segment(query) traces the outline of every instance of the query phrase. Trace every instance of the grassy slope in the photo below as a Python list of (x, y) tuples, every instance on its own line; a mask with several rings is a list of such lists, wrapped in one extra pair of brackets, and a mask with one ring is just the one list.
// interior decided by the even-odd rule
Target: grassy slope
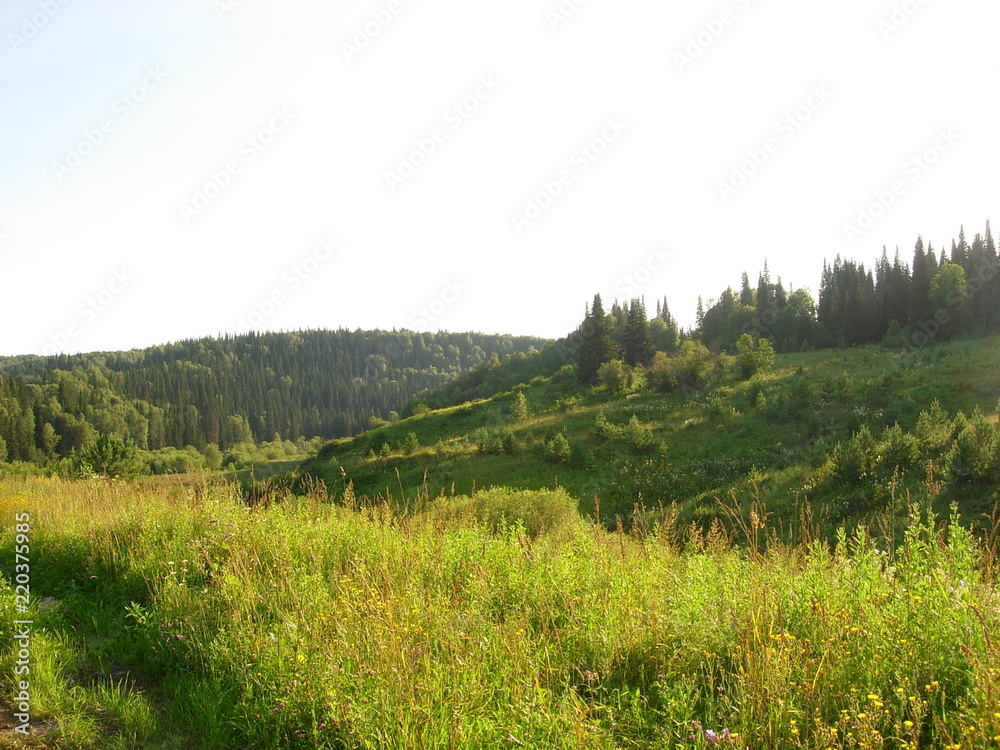
[[(997, 538), (978, 549), (968, 534), (911, 520), (901, 547), (858, 531), (836, 545), (771, 543), (762, 555), (723, 537), (665, 525), (649, 534), (613, 533), (578, 517), (569, 498), (559, 491), (519, 498), (522, 505), (545, 507), (545, 528), (503, 530), (445, 510), (468, 499), (436, 503), (409, 517), (396, 515), (389, 506), (358, 510), (330, 504), (323, 495), (248, 508), (226, 487), (186, 488), (30, 479), (0, 481), (0, 516), (31, 513), (31, 594), (60, 600), (44, 611), (32, 606), (31, 687), (33, 721), (53, 731), (25, 742), (0, 726), (0, 747), (211, 750), (278, 748), (306, 750), (535, 748), (605, 750), (678, 748), (923, 748), (965, 750), (993, 747), (1000, 734), (998, 679)], [(18, 649), (8, 623), (16, 617), (12, 587), (13, 533), (0, 538), (0, 697), (14, 697), (10, 679)], [(482, 491), (476, 502), (505, 508), (515, 497)]]
[[(864, 424), (877, 436), (894, 422), (911, 431), (919, 414), (936, 397), (951, 415), (961, 410), (970, 415), (977, 406), (994, 420), (999, 391), (1000, 337), (940, 345), (904, 355), (873, 347), (778, 356), (773, 373), (759, 381), (739, 382), (733, 377), (690, 397), (681, 394), (666, 396), (646, 391), (615, 398), (600, 391), (583, 391), (572, 382), (536, 381), (525, 389), (533, 417), (523, 424), (512, 425), (508, 416), (513, 394), (428, 413), (358, 437), (329, 444), (304, 470), (323, 478), (332, 489), (342, 490), (349, 478), (358, 496), (412, 495), (425, 481), (431, 497), (496, 485), (532, 488), (562, 486), (580, 500), (581, 512), (590, 513), (599, 497), (603, 516), (627, 515), (641, 494), (644, 503), (653, 507), (677, 501), (684, 518), (710, 518), (717, 510), (716, 498), (727, 498), (731, 489), (741, 501), (758, 494), (778, 518), (792, 519), (796, 499), (819, 500), (834, 521), (865, 505), (864, 490), (851, 496), (831, 491), (825, 482), (824, 456)], [(611, 422), (624, 423), (634, 414), (652, 429), (662, 448), (638, 455), (619, 445), (601, 444), (592, 433), (595, 416), (602, 409)], [(476, 429), (511, 427), (521, 447), (517, 455), (484, 455), (476, 450)], [(575, 447), (573, 460), (562, 465), (545, 458), (539, 443), (561, 431)], [(972, 515), (988, 511), (996, 497), (992, 491), (956, 497)], [(407, 433), (415, 432), (422, 447), (407, 457), (398, 448)], [(388, 458), (368, 458), (370, 448), (386, 440), (395, 448)]]

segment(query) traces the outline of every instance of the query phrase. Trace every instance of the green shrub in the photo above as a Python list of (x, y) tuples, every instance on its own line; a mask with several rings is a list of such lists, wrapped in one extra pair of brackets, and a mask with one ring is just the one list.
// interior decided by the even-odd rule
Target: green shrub
[(536, 490), (526, 490), (497, 487), (479, 491), (473, 496), (457, 496), (440, 500), (429, 506), (428, 513), (437, 517), (450, 520), (462, 520), (471, 517), (495, 533), (521, 525), (529, 536), (534, 537), (565, 525), (578, 518), (577, 501), (566, 493), (563, 488)]
[(511, 408), (511, 418), (514, 423), (520, 423), (526, 421), (530, 414), (526, 396), (523, 391), (518, 391), (514, 396), (513, 402)]
[(404, 455), (411, 455), (419, 448), (420, 444), (417, 435), (411, 431), (406, 436), (401, 445), (401, 450)]
[(945, 462), (946, 473), (951, 480), (963, 485), (993, 482), (1000, 478), (1000, 442), (996, 428), (978, 409), (972, 417), (958, 433), (946, 455)]
[(543, 446), (543, 451), (546, 458), (555, 463), (568, 463), (570, 459), (572, 451), (568, 440), (564, 433), (557, 433), (556, 435), (544, 441)]
[(139, 456), (139, 451), (135, 444), (117, 435), (100, 435), (79, 454), (77, 465), (77, 473), (84, 476), (92, 473), (114, 479), (133, 479), (141, 473), (143, 468)]
[(625, 363), (620, 360), (612, 360), (601, 365), (598, 371), (598, 380), (601, 386), (610, 392), (616, 394), (620, 394), (625, 392), (631, 388), (632, 382), (631, 370)]
[(877, 444), (868, 427), (863, 425), (847, 443), (840, 443), (835, 447), (832, 458), (833, 467), (832, 476), (835, 482), (844, 486), (856, 486), (869, 477), (877, 462)]
[(916, 465), (920, 458), (920, 450), (917, 438), (912, 434), (904, 432), (899, 425), (895, 424), (894, 426), (885, 430), (878, 448), (879, 462), (885, 473), (891, 475), (896, 468), (904, 472)]
[(651, 448), (655, 445), (655, 439), (651, 428), (640, 423), (636, 416), (632, 415), (628, 424), (624, 429), (624, 435), (626, 442), (631, 449), (642, 452)]
[(757, 375), (769, 372), (773, 366), (775, 355), (774, 348), (766, 338), (760, 338), (755, 345), (752, 337), (748, 333), (744, 333), (737, 342), (738, 357), (736, 358), (740, 373), (745, 381)]
[(916, 436), (920, 449), (926, 455), (935, 455), (943, 451), (950, 442), (953, 430), (953, 425), (948, 414), (942, 407), (938, 400), (934, 399), (929, 409), (921, 412), (918, 418), (916, 429)]

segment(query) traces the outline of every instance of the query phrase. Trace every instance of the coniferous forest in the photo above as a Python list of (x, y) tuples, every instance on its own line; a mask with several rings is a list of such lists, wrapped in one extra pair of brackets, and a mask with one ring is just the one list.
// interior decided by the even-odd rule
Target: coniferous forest
[(597, 384), (600, 367), (612, 361), (661, 373), (670, 371), (670, 359), (689, 341), (716, 353), (736, 353), (741, 336), (765, 340), (779, 353), (879, 343), (898, 348), (912, 348), (966, 334), (1000, 330), (1000, 278), (996, 242), (988, 224), (969, 241), (963, 228), (947, 250), (917, 240), (911, 254), (884, 251), (872, 265), (838, 257), (823, 264), (817, 302), (807, 289), (786, 287), (780, 276), (772, 280), (766, 260), (755, 284), (744, 271), (738, 291), (730, 286), (715, 299), (698, 302), (694, 328), (682, 329), (663, 297), (650, 312), (643, 297), (613, 302), (607, 311), (597, 294), (578, 329), (556, 343), (539, 338), (461, 333), (314, 331), (251, 334), (182, 342), (126, 352), (0, 358), (0, 461), (46, 462), (75, 455), (100, 435), (115, 435), (145, 451), (190, 447), (200, 453), (256, 443), (351, 436), (422, 408), (436, 408), (490, 395), (577, 363), (582, 383)]
[(0, 358), (0, 461), (41, 461), (78, 452), (99, 434), (115, 434), (145, 450), (192, 446), (201, 452), (212, 443), (223, 451), (235, 445), (264, 440), (347, 436), (371, 427), (372, 418), (391, 418), (418, 391), (441, 384), (490, 357), (528, 351), (545, 343), (542, 339), (479, 334), (339, 331), (256, 334), (181, 342), (137, 351), (48, 357)]

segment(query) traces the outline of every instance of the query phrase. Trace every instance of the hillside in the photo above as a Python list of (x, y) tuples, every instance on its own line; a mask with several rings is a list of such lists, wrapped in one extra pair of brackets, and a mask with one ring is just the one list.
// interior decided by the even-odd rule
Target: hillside
[(387, 419), (421, 390), (438, 387), (490, 358), (529, 351), (545, 345), (545, 339), (474, 333), (429, 333), (339, 330), (249, 334), (240, 336), (185, 341), (136, 351), (45, 357), (0, 357), (0, 460), (46, 462), (82, 449), (98, 434), (119, 435), (145, 450), (192, 446), (200, 452), (210, 443), (224, 451), (240, 443), (352, 435), (368, 428), (373, 418)]
[[(681, 519), (707, 521), (721, 513), (718, 501), (762, 499), (775, 521), (791, 521), (807, 500), (826, 523), (904, 505), (906, 492), (923, 484), (929, 463), (944, 486), (940, 502), (959, 501), (967, 517), (990, 511), (997, 496), (996, 482), (990, 482), (998, 457), (996, 419), (1000, 336), (897, 352), (879, 346), (779, 355), (771, 372), (743, 381), (732, 359), (722, 358), (723, 377), (705, 388), (664, 393), (639, 381), (617, 394), (604, 387), (581, 387), (572, 366), (490, 398), (423, 413), (352, 439), (332, 441), (299, 471), (322, 478), (330, 488), (342, 492), (350, 481), (357, 496), (412, 499), (424, 485), (430, 498), (497, 485), (531, 489), (561, 486), (579, 501), (580, 511), (612, 521), (617, 514), (627, 521), (636, 502), (653, 511), (676, 503)], [(972, 464), (973, 438), (984, 444), (987, 468), (962, 467), (962, 460)], [(529, 416), (513, 414), (517, 392), (524, 394)], [(971, 419), (978, 408), (984, 418)]]

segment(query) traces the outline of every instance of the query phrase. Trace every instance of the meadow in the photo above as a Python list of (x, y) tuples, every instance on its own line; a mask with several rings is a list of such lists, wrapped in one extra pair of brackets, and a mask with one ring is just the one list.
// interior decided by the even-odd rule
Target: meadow
[[(15, 513), (31, 515), (31, 718), (36, 734), (25, 740), (8, 727), (0, 733), (0, 747), (117, 748), (810, 748), (981, 748), (1000, 745), (1000, 615), (995, 597), (998, 540), (995, 532), (969, 532), (961, 518), (937, 518), (930, 510), (939, 487), (932, 477), (907, 501), (908, 509), (824, 538), (805, 507), (793, 532), (783, 539), (769, 531), (767, 509), (757, 504), (709, 526), (679, 523), (671, 511), (614, 530), (583, 517), (566, 489), (518, 490), (497, 488), (443, 498), (412, 491), (403, 503), (373, 502), (346, 492), (332, 499), (318, 482), (297, 497), (280, 491), (250, 506), (236, 487), (222, 483), (148, 484), (31, 478), (0, 481), (0, 518), (5, 519), (0, 568), (8, 585), (13, 577)], [(12, 698), (16, 649), (9, 624), (16, 618), (12, 586), (2, 586), (0, 660), (4, 698)]]

